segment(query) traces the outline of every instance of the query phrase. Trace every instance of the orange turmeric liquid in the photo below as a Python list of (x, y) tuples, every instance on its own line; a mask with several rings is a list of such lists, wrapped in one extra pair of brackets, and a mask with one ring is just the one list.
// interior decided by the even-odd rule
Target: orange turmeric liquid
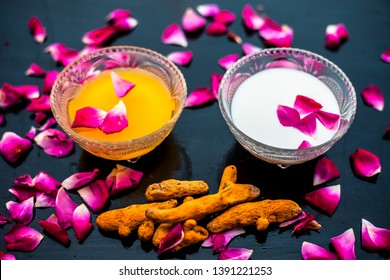
[[(113, 142), (125, 141), (142, 137), (155, 131), (160, 128), (171, 119), (173, 108), (173, 104), (170, 92), (165, 83), (158, 77), (142, 69), (130, 68), (119, 68), (114, 70), (108, 70), (103, 72), (97, 76), (87, 80), (78, 93), (68, 104), (68, 110), (71, 122), (73, 122), (77, 110), (89, 106), (107, 111), (117, 105), (120, 99), (125, 103), (128, 122), (128, 126), (120, 132), (110, 134), (106, 134), (97, 128), (83, 128), (85, 127), (74, 128), (75, 131), (86, 137), (100, 141)], [(116, 95), (114, 89), (111, 79), (110, 71), (114, 71), (123, 78), (136, 85), (126, 96), (119, 99)]]

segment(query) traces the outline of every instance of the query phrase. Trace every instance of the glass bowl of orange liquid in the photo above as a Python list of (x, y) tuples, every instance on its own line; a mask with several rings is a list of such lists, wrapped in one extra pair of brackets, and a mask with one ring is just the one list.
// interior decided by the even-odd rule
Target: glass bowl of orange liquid
[[(187, 94), (187, 88), (185, 80), (179, 69), (168, 59), (155, 51), (135, 46), (116, 46), (99, 49), (88, 53), (80, 57), (64, 68), (58, 76), (53, 86), (50, 99), (52, 112), (60, 127), (82, 148), (93, 155), (110, 160), (135, 160), (156, 148), (170, 134), (183, 110)], [(128, 126), (122, 130), (114, 133), (106, 133), (97, 128), (89, 127), (72, 127), (77, 111), (86, 107), (98, 108), (107, 112), (118, 104), (119, 98), (126, 107)], [(136, 85), (125, 96), (120, 98), (116, 95), (111, 76), (112, 70), (123, 79)]]

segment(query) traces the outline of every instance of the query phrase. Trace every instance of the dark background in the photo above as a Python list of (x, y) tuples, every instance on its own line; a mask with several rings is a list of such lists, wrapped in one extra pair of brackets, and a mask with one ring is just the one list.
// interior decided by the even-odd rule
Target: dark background
[[(360, 91), (369, 84), (377, 84), (382, 90), (388, 102), (390, 89), (390, 65), (380, 61), (380, 54), (390, 46), (390, 2), (386, 0), (356, 1), (349, 0), (311, 1), (189, 1), (167, 0), (162, 1), (58, 0), (0, 0), (0, 83), (8, 82), (14, 85), (27, 84), (37, 84), (42, 88), (42, 79), (24, 76), (24, 72), (31, 63), (35, 62), (47, 70), (61, 70), (62, 66), (57, 65), (43, 49), (51, 43), (62, 42), (71, 48), (81, 50), (84, 46), (80, 39), (85, 32), (105, 25), (105, 15), (117, 8), (129, 9), (140, 23), (135, 30), (114, 39), (109, 45), (134, 45), (149, 48), (164, 54), (185, 49), (179, 46), (165, 45), (159, 40), (163, 29), (172, 22), (180, 22), (186, 8), (212, 2), (235, 13), (237, 17), (229, 29), (242, 37), (244, 41), (263, 47), (263, 43), (256, 33), (246, 31), (242, 23), (241, 11), (245, 3), (251, 3), (253, 7), (262, 4), (266, 13), (281, 24), (287, 24), (294, 29), (293, 47), (301, 48), (323, 55), (344, 70), (356, 89), (358, 102), (356, 118), (349, 132), (326, 154), (339, 168), (341, 177), (325, 185), (341, 184), (341, 201), (335, 213), (330, 217), (310, 207), (304, 200), (304, 195), (313, 189), (312, 182), (316, 160), (283, 170), (254, 158), (237, 143), (224, 122), (217, 101), (197, 109), (185, 109), (171, 135), (153, 152), (143, 157), (134, 165), (124, 162), (119, 162), (145, 173), (139, 187), (111, 200), (105, 209), (111, 209), (145, 202), (144, 191), (149, 184), (171, 178), (191, 180), (204, 180), (209, 184), (211, 193), (216, 192), (223, 169), (231, 163), (238, 167), (238, 182), (254, 184), (260, 188), (262, 198), (286, 198), (296, 200), (305, 211), (315, 215), (322, 229), (293, 236), (290, 230), (282, 231), (274, 226), (264, 233), (258, 233), (252, 228), (247, 229), (247, 234), (234, 238), (229, 247), (243, 247), (254, 250), (251, 259), (301, 259), (301, 243), (306, 240), (328, 249), (331, 238), (352, 227), (356, 237), (356, 254), (358, 259), (389, 259), (389, 253), (368, 253), (361, 248), (360, 239), (361, 219), (366, 219), (379, 227), (390, 228), (390, 142), (384, 131), (390, 122), (389, 109), (386, 103), (384, 112), (378, 112), (363, 103)], [(78, 243), (73, 231), (69, 230), (71, 244), (68, 249), (46, 235), (37, 249), (32, 252), (11, 252), (19, 259), (158, 259), (155, 249), (149, 242), (142, 243), (134, 236), (126, 240), (121, 240), (111, 236), (105, 236), (95, 228), (82, 244)], [(67, 157), (59, 159), (47, 155), (36, 144), (23, 162), (12, 166), (0, 158), (0, 212), (9, 216), (4, 203), (15, 198), (8, 190), (17, 176), (29, 173), (33, 178), (41, 169), (60, 181), (79, 171), (89, 171), (96, 167), (100, 168), (102, 176), (107, 175), (117, 163), (97, 158), (83, 151), (77, 145), (74, 153)], [(210, 86), (210, 73), (224, 74), (224, 70), (217, 63), (218, 59), (230, 53), (242, 53), (241, 47), (224, 36), (214, 37), (206, 35), (203, 31), (189, 39), (188, 49), (193, 50), (194, 58), (190, 66), (180, 67), (186, 79), (189, 92), (200, 86)], [(356, 177), (351, 170), (349, 155), (359, 147), (369, 150), (381, 158), (382, 172), (375, 178), (366, 181)], [(13, 131), (23, 136), (33, 123), (32, 116), (22, 105), (6, 114), (6, 123), (0, 126), (0, 136), (6, 131)], [(351, 38), (337, 50), (329, 50), (324, 47), (325, 28), (327, 24), (345, 23)], [(194, 259), (217, 259), (210, 248), (201, 248), (199, 244), (175, 254), (166, 254), (160, 258)], [(34, 42), (27, 28), (27, 19), (36, 14), (47, 28), (48, 37), (44, 44), (40, 45)], [(42, 232), (37, 222), (48, 217), (54, 209), (36, 209), (34, 219), (30, 226)], [(0, 236), (4, 235), (12, 225), (8, 224), (0, 228)], [(0, 250), (6, 251), (4, 239), (0, 237)], [(80, 197), (73, 195), (74, 202), (81, 203)], [(93, 213), (93, 223), (97, 217)]]

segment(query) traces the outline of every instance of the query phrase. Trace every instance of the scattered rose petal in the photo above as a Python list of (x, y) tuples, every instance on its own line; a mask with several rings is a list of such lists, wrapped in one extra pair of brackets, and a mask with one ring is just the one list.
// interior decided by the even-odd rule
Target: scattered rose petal
[(381, 172), (381, 165), (379, 157), (369, 151), (366, 150), (361, 148), (357, 148), (355, 152), (351, 154), (351, 159), (352, 167), (354, 171), (357, 176), (366, 177), (371, 177)]
[(15, 255), (7, 253), (5, 253), (2, 251), (0, 251), (0, 260), (16, 260), (16, 259)]
[(364, 219), (362, 219), (362, 223), (361, 236), (362, 247), (366, 250), (372, 252), (383, 250), (390, 250), (390, 229), (376, 227), (371, 223), (368, 221)]
[(65, 246), (69, 246), (70, 244), (70, 240), (67, 231), (60, 226), (57, 218), (55, 214), (50, 215), (46, 220), (41, 220), (37, 223), (43, 228), (44, 231), (56, 240), (60, 242), (61, 244)]
[(206, 28), (206, 34), (213, 36), (218, 36), (226, 34), (228, 32), (228, 28), (224, 23), (218, 22), (211, 22)]
[(32, 76), (39, 77), (44, 76), (46, 72), (42, 67), (35, 63), (32, 63), (27, 69), (25, 72), (25, 75), (28, 76)]
[[(39, 127), (39, 131), (42, 131), (54, 126), (54, 125), (58, 123), (57, 122), (55, 118), (51, 116), (51, 117), (48, 118), (45, 123), (44, 123)], [(33, 138), (34, 137), (30, 138), (33, 139)], [(35, 138), (35, 135), (34, 136)]]
[(79, 189), (77, 191), (82, 198), (86, 203), (92, 210), (93, 212), (97, 212), (101, 210), (104, 206), (109, 198), (108, 187), (105, 181), (99, 179), (84, 187)]
[(0, 125), (2, 125), (4, 123), (5, 119), (5, 114), (1, 112), (0, 113)]
[(316, 186), (336, 178), (340, 177), (340, 173), (337, 167), (333, 161), (326, 157), (321, 157), (318, 161), (315, 167), (313, 182), (313, 186)]
[(99, 171), (96, 167), (93, 171), (79, 172), (73, 174), (62, 181), (61, 185), (67, 190), (76, 189), (80, 187), (90, 183), (91, 181), (95, 179)]
[(78, 205), (74, 202), (72, 201), (70, 197), (66, 191), (62, 186), (58, 191), (55, 203), (55, 207), (56, 215), (58, 219), (58, 222), (61, 227), (61, 228), (66, 229), (72, 226), (72, 219), (73, 213), (76, 208)]
[(216, 252), (220, 252), (226, 249), (228, 244), (233, 238), (237, 236), (245, 233), (245, 230), (241, 227), (237, 227), (223, 232), (209, 235), (209, 236), (202, 244), (203, 247), (213, 247), (213, 251)]
[(242, 48), (244, 55), (246, 55), (254, 53), (261, 50), (261, 48), (250, 43), (246, 42), (242, 44)]
[(33, 219), (34, 197), (30, 197), (32, 198), (27, 199), (20, 203), (19, 203), (12, 201), (8, 201), (6, 204), (7, 210), (8, 210), (10, 214), (12, 219), (20, 224), (25, 225), (29, 224), (32, 220)]
[(128, 121), (126, 113), (126, 107), (123, 101), (121, 100), (120, 100), (117, 105), (116, 105), (111, 109), (107, 112), (107, 114), (102, 123), (99, 127), (100, 130), (107, 134), (110, 134), (122, 131), (122, 130), (128, 126)]
[(32, 146), (32, 142), (29, 140), (24, 138), (13, 132), (8, 131), (3, 133), (3, 135), (0, 141), (0, 153), (3, 158), (10, 163), (16, 163), (31, 150)]
[(340, 23), (338, 24), (330, 24), (326, 27), (325, 36), (325, 47), (330, 48), (340, 47), (338, 46), (342, 45), (340, 44), (349, 38), (349, 35), (347, 30), (344, 24)]
[(293, 229), (293, 233), (303, 231), (309, 229), (311, 229), (316, 230), (321, 228), (321, 225), (317, 222), (315, 220), (315, 216), (309, 213), (305, 213), (304, 217), (296, 224), (294, 225)]
[(44, 49), (45, 52), (50, 53), (51, 56), (54, 61), (60, 63), (65, 66), (69, 64), (79, 56), (79, 52), (77, 50), (70, 48), (63, 43), (52, 43)]
[(211, 90), (214, 95), (214, 96), (217, 101), (218, 97), (219, 87), (222, 79), (223, 77), (223, 75), (216, 73), (212, 73), (211, 76)]
[(23, 201), (30, 198), (31, 197), (35, 197), (37, 191), (35, 188), (22, 186), (14, 186), (8, 191), (11, 193), (16, 197), (19, 202)]
[(12, 220), (11, 219), (7, 217), (2, 214), (0, 214), (0, 226), (1, 226), (8, 223), (12, 223)]
[(219, 65), (226, 70), (240, 58), (240, 55), (236, 54), (229, 54), (219, 59), (218, 62)]
[(53, 88), (54, 83), (57, 78), (59, 74), (59, 72), (57, 71), (47, 71), (47, 72), (44, 79), (43, 84), (43, 93), (48, 94), (48, 96), (51, 92), (52, 86)]
[(10, 107), (15, 104), (16, 104), (24, 98), (31, 100), (36, 98), (40, 95), (39, 91), (39, 87), (35, 85), (21, 85), (15, 86), (8, 83), (4, 83), (0, 89), (0, 107), (5, 108), (5, 109)]
[(173, 44), (178, 45), (183, 47), (187, 47), (188, 46), (188, 42), (186, 37), (183, 31), (180, 26), (176, 23), (173, 23), (169, 25), (163, 30), (161, 37), (162, 42), (165, 44)]
[(35, 202), (34, 207), (36, 208), (40, 208), (55, 207), (55, 202), (57, 193), (53, 194), (47, 194), (43, 192), (37, 192), (35, 196)]
[(114, 168), (106, 178), (106, 183), (110, 190), (109, 189), (110, 196), (116, 195), (116, 194), (121, 192), (129, 188), (138, 186), (143, 176), (143, 173), (122, 165), (118, 164), (117, 163), (116, 168)]
[(355, 249), (355, 237), (354, 232), (352, 228), (350, 228), (343, 233), (338, 236), (331, 238), (331, 242), (334, 247), (337, 254), (341, 260), (356, 260)]
[(302, 258), (305, 260), (339, 260), (338, 255), (324, 248), (312, 243), (305, 241), (302, 244), (301, 250)]
[(24, 174), (19, 176), (14, 179), (14, 184), (15, 186), (32, 187), (34, 186), (34, 183), (32, 177), (28, 174)]
[(316, 117), (324, 126), (325, 127), (330, 130), (335, 130), (338, 128), (339, 124), (340, 116), (337, 114), (326, 112), (321, 110), (315, 113)]
[(188, 95), (185, 106), (186, 108), (200, 106), (210, 102), (216, 99), (214, 94), (209, 87), (200, 87), (198, 88), (197, 88)]
[(180, 244), (184, 238), (184, 232), (181, 223), (177, 223), (170, 231), (161, 241), (158, 248), (157, 254), (160, 255), (165, 252)]
[(215, 22), (219, 22), (223, 24), (228, 24), (233, 23), (236, 17), (234, 13), (228, 10), (221, 10), (215, 14), (213, 18), (213, 19)]
[(121, 18), (127, 18), (131, 16), (131, 12), (129, 10), (123, 9), (116, 9), (112, 11), (111, 11), (105, 18), (107, 22), (110, 22), (115, 21)]
[(132, 30), (138, 25), (138, 20), (134, 18), (130, 17), (119, 17), (121, 18), (117, 18), (114, 22), (113, 20), (113, 25), (112, 25), (115, 30), (116, 31), (114, 35), (117, 35), (118, 33), (131, 31)]
[(74, 143), (71, 139), (67, 138), (66, 134), (58, 130), (53, 128), (48, 129), (43, 131), (38, 134), (34, 139), (35, 143), (40, 147), (49, 155), (56, 157), (64, 157), (68, 155), (73, 151), (74, 147)]
[(103, 110), (98, 108), (91, 107), (87, 107), (81, 108), (76, 111), (75, 117), (72, 123), (72, 128), (82, 127), (97, 128), (102, 124), (107, 114), (108, 113)]
[(37, 98), (33, 99), (32, 99), (26, 108), (27, 111), (31, 112), (46, 111), (50, 111), (51, 109), (50, 100), (50, 96), (48, 95), (43, 95)]
[(115, 91), (117, 97), (120, 98), (124, 97), (136, 86), (133, 83), (125, 79), (124, 79), (115, 72), (113, 71), (111, 71), (111, 79), (114, 87), (114, 91)]
[(31, 126), (30, 130), (26, 133), (25, 137), (30, 140), (33, 141), (34, 138), (36, 134), (36, 128), (33, 126)]
[(341, 189), (339, 184), (337, 185), (329, 186), (321, 188), (306, 194), (305, 199), (307, 201), (312, 205), (322, 210), (326, 213), (331, 216), (335, 211), (339, 203), (340, 199)]
[(295, 109), (287, 106), (281, 105), (279, 105), (277, 109), (277, 115), (280, 123), (284, 126), (291, 127), (295, 127), (300, 121), (300, 117), (299, 112)]
[(233, 32), (228, 32), (227, 37), (229, 39), (237, 43), (238, 44), (242, 44), (242, 38), (240, 36)]
[(216, 15), (220, 10), (219, 6), (217, 4), (211, 3), (209, 4), (203, 4), (196, 6), (196, 9), (198, 13), (205, 17), (212, 17)]
[(390, 63), (390, 48), (389, 48), (383, 52), (380, 57), (381, 57), (382, 61), (387, 62), (385, 63)]
[(297, 95), (295, 100), (294, 103), (294, 108), (302, 115), (309, 114), (314, 112), (318, 112), (322, 107), (322, 105), (314, 100), (308, 97), (301, 95)]
[(287, 25), (280, 25), (270, 18), (268, 16), (265, 20), (264, 24), (260, 27), (259, 32), (260, 37), (264, 39), (265, 44), (276, 47), (291, 47), (293, 38), (293, 29)]
[(242, 11), (242, 15), (244, 26), (251, 30), (259, 30), (262, 25), (264, 24), (265, 20), (264, 18), (259, 15), (256, 11), (250, 4), (246, 4), (243, 9)]
[(115, 28), (112, 27), (114, 26), (109, 25), (108, 26), (104, 26), (99, 28), (94, 29), (83, 34), (82, 39), (81, 39), (84, 44), (89, 45), (102, 45), (112, 38), (117, 32)]
[(194, 9), (190, 7), (188, 7), (183, 14), (181, 23), (184, 30), (190, 32), (197, 30), (205, 26), (206, 22), (206, 19), (196, 13)]
[(304, 139), (298, 147), (298, 149), (304, 149), (312, 147), (312, 145), (309, 141), (305, 140)]
[(384, 98), (383, 94), (381, 90), (378, 86), (373, 84), (368, 86), (363, 89), (362, 88), (361, 94), (363, 99), (365, 103), (377, 110), (379, 111), (383, 111), (384, 107)]
[(85, 204), (81, 204), (74, 211), (72, 220), (73, 222), (73, 227), (76, 237), (80, 243), (81, 242), (82, 242), (93, 228), (93, 224), (91, 222), (91, 215)]
[(172, 52), (167, 55), (167, 58), (171, 60), (173, 62), (178, 65), (182, 65), (183, 66), (187, 65), (192, 61), (193, 55), (192, 51), (175, 51), (177, 52)]
[(34, 229), (24, 225), (15, 225), (3, 236), (6, 243), (5, 248), (11, 250), (26, 252), (29, 251), (33, 251), (40, 243), (44, 237), (41, 233)]
[(28, 21), (27, 23), (31, 33), (32, 33), (34, 39), (37, 43), (42, 44), (45, 40), (47, 37), (46, 29), (45, 28), (38, 17), (36, 16), (32, 16)]
[(222, 260), (248, 260), (252, 254), (254, 250), (250, 250), (245, 248), (227, 248), (226, 250), (222, 251), (219, 255), (219, 259)]
[(316, 114), (314, 113), (310, 113), (312, 114), (309, 114), (300, 120), (294, 127), (301, 131), (303, 133), (309, 136), (313, 136), (315, 134), (316, 130)]
[(47, 194), (56, 194), (60, 186), (60, 182), (45, 172), (41, 171), (33, 178), (32, 182), (34, 186), (34, 188), (38, 190)]

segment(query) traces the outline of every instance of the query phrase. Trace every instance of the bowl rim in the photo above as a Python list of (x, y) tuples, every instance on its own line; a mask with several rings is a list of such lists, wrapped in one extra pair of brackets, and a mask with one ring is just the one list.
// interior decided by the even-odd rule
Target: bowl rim
[[(81, 56), (74, 60), (64, 68), (60, 72), (53, 85), (50, 96), (51, 110), (59, 125), (70, 137), (75, 139), (79, 142), (90, 145), (102, 145), (114, 148), (118, 148), (119, 146), (130, 145), (134, 143), (148, 142), (157, 137), (160, 132), (170, 128), (176, 123), (184, 108), (187, 95), (187, 84), (183, 74), (175, 64), (165, 56), (153, 50), (147, 48), (130, 45), (120, 45), (118, 46), (110, 46), (91, 51)], [(74, 67), (88, 57), (92, 58), (110, 52), (115, 52), (119, 53), (120, 52), (140, 52), (157, 57), (172, 68), (177, 76), (178, 76), (182, 86), (184, 94), (184, 98), (178, 102), (178, 107), (175, 113), (171, 116), (170, 120), (158, 129), (144, 136), (124, 141), (99, 141), (79, 134), (57, 117), (59, 109), (59, 105), (55, 105), (54, 91), (60, 86), (61, 78)]]
[[(241, 136), (253, 143), (264, 148), (264, 151), (260, 154), (269, 154), (270, 150), (283, 152), (288, 154), (283, 155), (283, 161), (289, 160), (286, 157), (296, 157), (290, 161), (292, 161), (301, 159), (306, 153), (314, 153), (319, 150), (321, 151), (325, 149), (325, 152), (344, 136), (352, 125), (354, 121), (357, 109), (357, 103), (356, 90), (348, 77), (340, 67), (328, 59), (318, 54), (304, 49), (288, 47), (277, 47), (273, 48), (267, 48), (258, 50), (242, 57), (230, 66), (223, 76), (218, 91), (218, 101), (220, 110), (222, 113), (223, 117), (227, 123), (230, 130), (232, 128), (241, 134)], [(352, 107), (352, 113), (346, 129), (337, 135), (338, 132), (329, 140), (319, 145), (306, 148), (298, 149), (282, 148), (265, 144), (254, 139), (246, 134), (236, 126), (227, 113), (224, 105), (220, 97), (224, 87), (233, 72), (245, 64), (245, 61), (262, 53), (267, 54), (277, 53), (282, 55), (286, 52), (292, 53), (303, 53), (307, 56), (314, 57), (326, 63), (328, 67), (335, 69), (338, 73), (337, 75), (348, 85), (347, 87), (351, 97)], [(271, 155), (264, 155), (264, 157), (268, 157)], [(232, 134), (236, 137), (235, 133)]]

